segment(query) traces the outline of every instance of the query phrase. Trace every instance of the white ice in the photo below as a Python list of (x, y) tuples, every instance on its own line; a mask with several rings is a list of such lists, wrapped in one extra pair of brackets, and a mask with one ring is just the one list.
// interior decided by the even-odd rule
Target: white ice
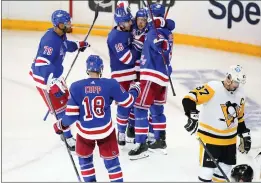
[[(3, 181), (21, 181), (25, 182), (50, 181), (72, 181), (76, 182), (77, 179), (73, 168), (64, 145), (59, 138), (54, 132), (52, 125), (55, 121), (53, 116), (49, 116), (48, 120), (44, 123), (43, 118), (47, 109), (37, 91), (29, 74), (30, 66), (36, 54), (38, 44), (43, 32), (33, 32), (11, 31), (4, 30), (2, 37), (2, 90), (3, 94), (2, 103), (2, 175)], [(168, 101), (165, 110), (167, 118), (167, 135), (168, 155), (162, 155), (150, 154), (149, 158), (136, 161), (129, 161), (127, 154), (130, 144), (125, 150), (121, 151), (120, 158), (125, 181), (197, 181), (198, 165), (198, 143), (195, 137), (186, 132), (184, 128), (186, 121), (181, 104), (181, 100), (188, 90), (185, 86), (181, 84), (181, 80), (175, 78), (175, 72), (183, 70), (193, 70), (198, 71), (204, 69), (215, 69), (224, 73), (230, 64), (240, 64), (245, 68), (247, 75), (247, 82), (244, 87), (248, 96), (261, 106), (260, 90), (261, 86), (261, 58), (212, 50), (181, 45), (175, 45), (173, 53), (173, 79), (175, 90), (178, 96), (173, 96), (169, 89)], [(88, 55), (93, 54), (99, 54), (104, 60), (105, 67), (104, 76), (110, 78), (110, 71), (109, 60), (105, 37), (101, 37), (89, 36), (88, 41), (92, 44), (90, 48), (79, 56), (68, 80), (68, 85), (75, 81), (86, 77), (85, 70), (85, 61)], [(109, 181), (106, 169), (96, 150), (94, 154), (94, 162), (98, 181)], [(250, 163), (254, 168), (256, 172), (261, 170), (258, 169), (257, 162), (253, 160), (254, 150), (247, 155), (242, 155), (238, 153), (238, 164), (243, 163)], [(260, 124), (252, 134), (254, 147), (257, 147), (261, 140), (261, 129)], [(64, 62), (66, 74), (76, 53), (72, 54), (68, 53)], [(68, 39), (78, 40), (82, 40), (85, 35), (70, 35)], [(257, 118), (261, 121), (260, 116), (261, 112), (260, 108), (257, 108)], [(208, 73), (207, 78), (215, 77), (212, 73)], [(205, 82), (205, 80), (199, 74), (200, 82)], [(189, 75), (182, 73), (181, 75), (188, 79)], [(113, 115), (115, 118), (115, 106), (112, 106), (113, 110)], [(259, 173), (256, 173), (255, 180), (257, 179)], [(78, 163), (77, 158), (74, 156), (77, 165)]]

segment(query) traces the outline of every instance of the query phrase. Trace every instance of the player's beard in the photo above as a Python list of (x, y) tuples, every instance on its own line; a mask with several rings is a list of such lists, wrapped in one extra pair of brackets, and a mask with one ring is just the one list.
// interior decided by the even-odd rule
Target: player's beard
[(72, 28), (70, 26), (69, 28), (65, 28), (65, 32), (68, 33), (72, 33)]

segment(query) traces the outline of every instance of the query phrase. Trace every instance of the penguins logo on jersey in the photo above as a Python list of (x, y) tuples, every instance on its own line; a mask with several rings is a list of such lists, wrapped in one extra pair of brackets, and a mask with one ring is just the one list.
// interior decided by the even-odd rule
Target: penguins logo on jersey
[(240, 108), (236, 103), (232, 103), (229, 101), (224, 104), (221, 104), (221, 108), (224, 115), (224, 119), (220, 118), (219, 120), (221, 121), (225, 121), (227, 125), (227, 127), (230, 127), (233, 122), (234, 124), (234, 121), (238, 116)]

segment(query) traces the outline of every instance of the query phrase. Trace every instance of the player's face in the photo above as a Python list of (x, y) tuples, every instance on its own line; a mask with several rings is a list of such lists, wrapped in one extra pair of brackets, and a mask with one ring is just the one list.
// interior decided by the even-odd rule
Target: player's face
[(67, 21), (64, 25), (66, 29), (66, 33), (71, 33), (72, 31), (72, 25), (70, 21), (68, 23)]
[(232, 80), (229, 80), (228, 78), (227, 84), (228, 82), (229, 89), (230, 91), (234, 91), (235, 90), (239, 87), (240, 83), (236, 81)]
[(137, 18), (136, 22), (139, 29), (142, 30), (144, 27), (145, 29), (145, 27), (147, 23), (147, 19), (143, 17), (137, 17)]
[(59, 26), (61, 30), (65, 30), (66, 33), (71, 33), (72, 31), (72, 27), (71, 22), (67, 22), (63, 24), (59, 24)]
[(130, 31), (131, 29), (132, 23), (131, 19), (130, 21), (126, 22), (123, 23), (124, 28), (126, 31)]

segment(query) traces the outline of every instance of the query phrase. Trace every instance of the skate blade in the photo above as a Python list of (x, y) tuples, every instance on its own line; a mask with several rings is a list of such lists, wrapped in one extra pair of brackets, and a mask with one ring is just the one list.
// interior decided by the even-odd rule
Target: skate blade
[(133, 138), (127, 137), (126, 140), (127, 143), (134, 143), (135, 138)]
[(129, 156), (130, 161), (131, 160), (135, 160), (142, 159), (149, 157), (149, 154), (146, 152), (144, 152), (138, 155), (133, 156)]
[(148, 150), (151, 152), (160, 154), (167, 155), (167, 149), (153, 149), (149, 148)]

